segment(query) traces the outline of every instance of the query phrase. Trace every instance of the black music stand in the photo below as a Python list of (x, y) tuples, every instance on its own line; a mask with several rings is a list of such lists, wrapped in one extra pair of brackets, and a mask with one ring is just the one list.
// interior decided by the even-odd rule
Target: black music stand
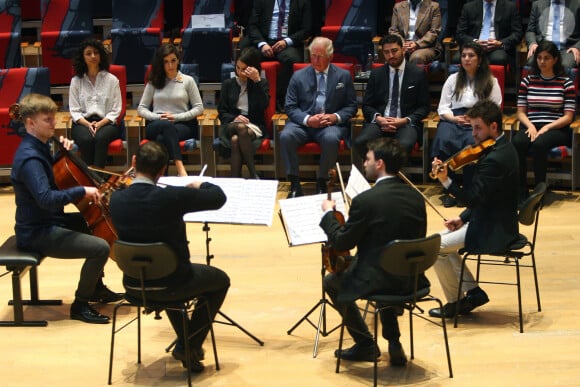
[[(223, 318), (228, 321), (213, 320), (215, 323), (219, 323), (225, 325), (235, 326), (248, 336), (258, 343), (261, 347), (265, 343), (259, 339), (239, 324), (225, 314), (219, 310), (217, 313)], [(209, 252), (209, 245), (212, 239), (209, 236), (210, 227), (208, 222), (206, 220), (203, 225), (202, 229), (205, 233), (206, 237), (206, 264), (211, 266), (211, 260), (215, 256)]]
[[(326, 270), (322, 258), (321, 261), (321, 298), (291, 329), (286, 332), (289, 336), (293, 331), (296, 328), (304, 321), (308, 322), (310, 325), (316, 329), (315, 341), (313, 351), (313, 358), (317, 357), (319, 338), (321, 334), (324, 338), (340, 327), (340, 324), (330, 330), (327, 330), (326, 313), (326, 306), (328, 305), (339, 312), (334, 305), (326, 298), (326, 294), (323, 286), (323, 282)], [(320, 306), (320, 312), (318, 322), (316, 325), (309, 319), (310, 315)], [(321, 247), (321, 253), (322, 255), (327, 245), (326, 241)]]

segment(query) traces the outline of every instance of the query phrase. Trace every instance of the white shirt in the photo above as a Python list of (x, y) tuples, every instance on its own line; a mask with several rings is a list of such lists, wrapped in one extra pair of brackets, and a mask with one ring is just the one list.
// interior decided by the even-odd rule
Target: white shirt
[(550, 2), (548, 23), (547, 27), (546, 36), (546, 40), (553, 41), (553, 36), (552, 38), (553, 33), (554, 15), (554, 10), (557, 5), (560, 9), (560, 23), (559, 27), (560, 31), (560, 44), (566, 42), (566, 38), (564, 32), (563, 26), (565, 10), (566, 10), (565, 5), (565, 0), (560, 0), (560, 4), (556, 5), (553, 1)]
[[(493, 0), (489, 2), (492, 4), (491, 9), (491, 23), (489, 31), (489, 35), (488, 38), (491, 39), (496, 39), (494, 23), (495, 18), (496, 0)], [(483, 24), (485, 20), (485, 16), (486, 6), (487, 1), (485, 0), (483, 2), (482, 24), (482, 31), (483, 29)]]
[[(469, 108), (475, 105), (478, 100), (477, 96), (474, 93), (471, 83), (468, 83), (467, 87), (464, 89), (460, 99), (458, 101), (454, 95), (455, 85), (456, 85), (458, 73), (456, 73), (449, 76), (442, 88), (440, 100), (438, 107), (438, 113), (441, 118), (445, 114), (449, 114), (453, 115), (452, 109), (463, 108)], [(488, 99), (500, 106), (502, 102), (502, 94), (497, 79), (493, 76), (493, 85), (491, 93)]]
[(122, 102), (120, 88), (118, 79), (112, 74), (106, 71), (100, 71), (96, 77), (94, 86), (86, 73), (81, 79), (77, 76), (72, 78), (69, 91), (69, 108), (73, 122), (76, 122), (83, 117), (97, 116), (108, 119), (115, 124), (122, 110)]
[[(399, 99), (397, 111), (397, 117), (401, 117), (401, 102), (400, 104), (401, 96), (401, 91), (402, 83), (406, 61), (404, 60), (398, 68), (399, 86), (399, 94), (398, 92)], [(392, 102), (391, 99), (392, 94), (392, 90), (389, 90), (389, 100), (385, 109), (383, 116), (385, 117), (389, 117), (390, 107)], [(389, 81), (390, 81), (389, 85), (393, 85), (393, 82), (395, 74), (395, 69), (389, 65)]]

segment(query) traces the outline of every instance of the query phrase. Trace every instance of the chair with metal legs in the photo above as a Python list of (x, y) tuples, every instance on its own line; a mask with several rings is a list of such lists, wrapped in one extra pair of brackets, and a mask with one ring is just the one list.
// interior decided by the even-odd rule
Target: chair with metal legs
[[(419, 275), (423, 273), (434, 264), (438, 256), (441, 238), (439, 234), (435, 234), (428, 237), (410, 240), (394, 240), (383, 248), (380, 259), (380, 264), (383, 270), (394, 275), (412, 277), (414, 285), (413, 291), (408, 294), (401, 295), (381, 294), (370, 294), (362, 299), (368, 301), (373, 309), (374, 319), (374, 340), (377, 347), (378, 333), (378, 318), (381, 311), (388, 308), (402, 308), (407, 310), (409, 315), (410, 347), (411, 359), (414, 359), (413, 317), (415, 316), (442, 328), (443, 332), (449, 372), (449, 377), (453, 377), (445, 318), (435, 320), (424, 315), (424, 310), (416, 304), (424, 302), (436, 302), (442, 308), (441, 300), (430, 295), (430, 287), (417, 288)], [(338, 354), (336, 366), (336, 374), (340, 369), (340, 355), (342, 348), (345, 324), (343, 319), (341, 326)], [(374, 359), (374, 386), (377, 386), (378, 372), (378, 358)]]
[[(539, 313), (541, 310), (541, 305), (535, 258), (535, 249), (539, 214), (543, 206), (543, 199), (545, 195), (547, 187), (545, 183), (539, 183), (531, 194), (521, 206), (518, 213), (518, 220), (520, 224), (528, 226), (533, 226), (533, 235), (531, 241), (524, 235), (520, 233), (518, 238), (506, 251), (493, 254), (485, 254), (486, 258), (482, 258), (482, 254), (474, 254), (464, 250), (463, 255), (462, 264), (458, 292), (458, 300), (462, 298), (461, 290), (464, 282), (463, 277), (465, 266), (467, 261), (476, 261), (477, 265), (475, 282), (480, 284), (484, 283), (516, 286), (517, 288), (519, 319), (520, 333), (524, 333), (521, 295), (520, 268), (525, 267), (531, 268), (533, 272), (537, 303)], [(507, 266), (516, 268), (516, 282), (488, 281), (480, 281), (480, 267), (485, 265), (494, 266)], [(530, 264), (522, 264), (520, 259), (529, 256), (531, 260)], [(457, 327), (458, 319), (458, 310), (456, 310), (454, 321), (454, 327)]]
[[(197, 308), (204, 307), (207, 311), (211, 338), (216, 368), (219, 371), (219, 366), (212, 321), (209, 305), (203, 297), (199, 297), (194, 300), (181, 300), (162, 302), (149, 300), (153, 295), (167, 289), (163, 286), (149, 287), (145, 286), (145, 281), (149, 281), (163, 278), (175, 272), (178, 266), (178, 260), (176, 254), (167, 244), (159, 242), (155, 243), (133, 243), (117, 240), (113, 246), (113, 253), (116, 262), (124, 275), (139, 280), (140, 286), (136, 288), (125, 286), (126, 291), (125, 300), (115, 305), (112, 322), (111, 346), (109, 363), (108, 384), (112, 384), (112, 369), (115, 339), (115, 335), (133, 322), (137, 320), (137, 363), (141, 364), (141, 308), (144, 314), (155, 312), (155, 318), (160, 318), (159, 313), (164, 310), (175, 310), (181, 313), (183, 321), (183, 337), (190, 338), (196, 335), (203, 327), (194, 332), (189, 332), (189, 314), (193, 307)], [(137, 316), (126, 323), (117, 328), (117, 313), (121, 307), (137, 307)], [(185, 345), (185, 361), (189, 386), (191, 386), (191, 365), (192, 355), (189, 345)]]

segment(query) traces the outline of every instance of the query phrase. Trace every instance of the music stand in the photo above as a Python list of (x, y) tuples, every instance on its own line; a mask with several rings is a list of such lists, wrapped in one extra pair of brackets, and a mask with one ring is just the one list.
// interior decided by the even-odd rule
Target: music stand
[[(227, 321), (214, 320), (214, 322), (219, 324), (228, 325), (236, 327), (259, 344), (260, 346), (264, 346), (264, 342), (259, 339), (235, 321), (225, 314), (220, 310), (216, 313), (218, 314)], [(212, 239), (209, 236), (210, 227), (208, 222), (206, 220), (201, 228), (205, 232), (206, 238), (206, 264), (211, 266), (211, 261), (214, 257), (214, 255), (210, 253), (209, 246)]]
[[(288, 335), (304, 321), (308, 322), (310, 325), (316, 329), (316, 333), (313, 351), (313, 358), (316, 358), (318, 350), (318, 346), (320, 335), (325, 337), (340, 327), (340, 324), (330, 330), (327, 330), (326, 311), (326, 306), (328, 305), (339, 312), (334, 305), (326, 298), (326, 294), (324, 290), (323, 282), (326, 270), (322, 258), (321, 260), (321, 298), (291, 329), (287, 331)], [(316, 325), (311, 321), (309, 317), (319, 306), (320, 308), (320, 312), (318, 322)], [(321, 245), (321, 253), (322, 255), (327, 245), (326, 242)]]

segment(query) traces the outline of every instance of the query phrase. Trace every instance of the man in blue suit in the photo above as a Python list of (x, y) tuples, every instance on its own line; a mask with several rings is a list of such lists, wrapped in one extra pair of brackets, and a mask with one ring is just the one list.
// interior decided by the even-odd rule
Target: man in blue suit
[(297, 151), (298, 147), (308, 142), (314, 141), (320, 144), (321, 148), (320, 164), (317, 174), (317, 193), (325, 192), (328, 170), (336, 163), (340, 140), (347, 136), (350, 118), (356, 113), (357, 105), (355, 92), (352, 78), (349, 72), (330, 63), (333, 55), (333, 45), (330, 39), (323, 37), (316, 37), (309, 46), (311, 65), (294, 73), (290, 81), (286, 96), (285, 107), (288, 118), (286, 125), (280, 135), (280, 147), (288, 178), (291, 183), (289, 198), (303, 195), (299, 178), (299, 161)]

